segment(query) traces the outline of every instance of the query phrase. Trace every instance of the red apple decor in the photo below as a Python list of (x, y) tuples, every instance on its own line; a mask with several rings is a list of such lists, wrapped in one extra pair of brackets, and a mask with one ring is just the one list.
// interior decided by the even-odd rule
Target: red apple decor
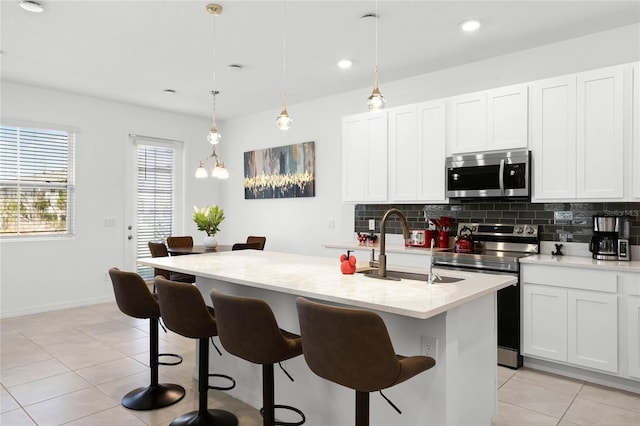
[(344, 274), (354, 274), (356, 270), (356, 256), (350, 255), (351, 251), (349, 249), (346, 254), (342, 254), (340, 258), (341, 266), (341, 272)]

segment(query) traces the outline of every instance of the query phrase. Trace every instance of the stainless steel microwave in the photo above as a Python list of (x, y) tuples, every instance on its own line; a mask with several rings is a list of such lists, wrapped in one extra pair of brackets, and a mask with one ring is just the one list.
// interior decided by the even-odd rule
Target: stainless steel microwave
[(502, 198), (509, 197), (530, 198), (531, 157), (530, 150), (514, 150), (510, 151), (487, 152), (458, 155), (447, 157), (446, 164), (446, 193), (449, 198), (482, 198), (487, 197)]

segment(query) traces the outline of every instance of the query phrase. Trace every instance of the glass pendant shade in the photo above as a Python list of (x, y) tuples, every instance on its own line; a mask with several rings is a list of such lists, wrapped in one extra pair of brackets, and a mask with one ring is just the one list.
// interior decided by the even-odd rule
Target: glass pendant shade
[(208, 142), (213, 145), (217, 144), (220, 142), (221, 136), (217, 129), (215, 122), (209, 133), (207, 137)]
[(287, 130), (291, 127), (292, 123), (292, 119), (288, 114), (284, 105), (283, 109), (280, 114), (277, 118), (277, 127), (282, 130)]
[(386, 100), (380, 91), (378, 85), (378, 67), (376, 64), (375, 73), (375, 82), (373, 90), (371, 94), (368, 98), (368, 107), (369, 111), (373, 112), (377, 112), (383, 110), (386, 104)]
[(204, 178), (208, 177), (208, 174), (204, 166), (203, 162), (200, 162), (200, 164), (195, 173), (195, 177), (198, 178)]
[(225, 168), (223, 163), (217, 163), (214, 169), (213, 168), (212, 177), (214, 177), (220, 179), (227, 179), (229, 178), (229, 174), (227, 169)]

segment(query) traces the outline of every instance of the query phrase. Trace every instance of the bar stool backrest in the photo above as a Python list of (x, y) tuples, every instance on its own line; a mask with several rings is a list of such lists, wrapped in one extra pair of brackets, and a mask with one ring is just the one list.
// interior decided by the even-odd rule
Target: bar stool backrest
[(401, 367), (390, 340), (387, 329), (381, 317), (370, 311), (337, 307), (316, 303), (300, 297), (296, 301), (299, 319), (304, 357), (311, 370), (319, 376), (357, 391), (370, 392), (381, 390), (393, 385), (401, 372)]
[(229, 295), (213, 290), (210, 294), (216, 315), (218, 330), (218, 335), (225, 349), (236, 356), (257, 364), (273, 364), (290, 358), (299, 355), (299, 351), (295, 353), (296, 345), (293, 341), (285, 339), (278, 325), (275, 317), (269, 305), (264, 301), (259, 299)]
[(191, 284), (171, 281), (161, 276), (156, 276), (155, 281), (160, 309), (164, 323), (171, 330), (183, 336), (191, 338), (204, 338), (217, 335), (217, 330), (215, 318), (211, 314), (198, 288)]
[(160, 316), (158, 301), (150, 291), (146, 283), (142, 277), (136, 273), (122, 271), (117, 268), (110, 268), (109, 273), (114, 291), (116, 302), (120, 310), (127, 315), (137, 318), (159, 318)]

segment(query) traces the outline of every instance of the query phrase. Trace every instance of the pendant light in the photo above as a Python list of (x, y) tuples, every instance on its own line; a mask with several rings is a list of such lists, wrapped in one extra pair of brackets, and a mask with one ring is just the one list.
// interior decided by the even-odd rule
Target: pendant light
[(212, 126), (207, 137), (210, 144), (215, 145), (220, 142), (221, 136), (217, 129), (216, 122), (216, 97), (219, 93), (219, 91), (213, 90), (209, 92), (213, 97), (213, 117)]
[(286, 42), (286, 2), (283, 0), (283, 94), (282, 109), (276, 120), (277, 127), (282, 130), (287, 130), (291, 127), (293, 119), (289, 115), (286, 108)]
[[(216, 123), (216, 97), (220, 92), (216, 90), (211, 90), (210, 93), (213, 97), (213, 105), (212, 126), (207, 137), (208, 142), (213, 145), (212, 153), (203, 161), (200, 161), (199, 166), (196, 170), (195, 175), (196, 178), (205, 178), (209, 176), (205, 166), (208, 165), (211, 170), (211, 176), (220, 179), (225, 179), (229, 178), (229, 173), (224, 164), (219, 158), (216, 150), (216, 146), (220, 141), (220, 134), (218, 131)], [(215, 17), (222, 13), (222, 6), (218, 4), (212, 3), (206, 6), (208, 13), (214, 16), (213, 37), (213, 47), (214, 65), (215, 63), (215, 46), (216, 38)], [(214, 69), (214, 83), (216, 75)]]
[(375, 5), (375, 73), (375, 77), (374, 86), (373, 90), (371, 94), (368, 98), (368, 107), (369, 111), (374, 112), (378, 112), (385, 108), (386, 101), (379, 89), (378, 80), (379, 69), (378, 66), (378, 21), (379, 17), (378, 12), (378, 0), (376, 0)]

